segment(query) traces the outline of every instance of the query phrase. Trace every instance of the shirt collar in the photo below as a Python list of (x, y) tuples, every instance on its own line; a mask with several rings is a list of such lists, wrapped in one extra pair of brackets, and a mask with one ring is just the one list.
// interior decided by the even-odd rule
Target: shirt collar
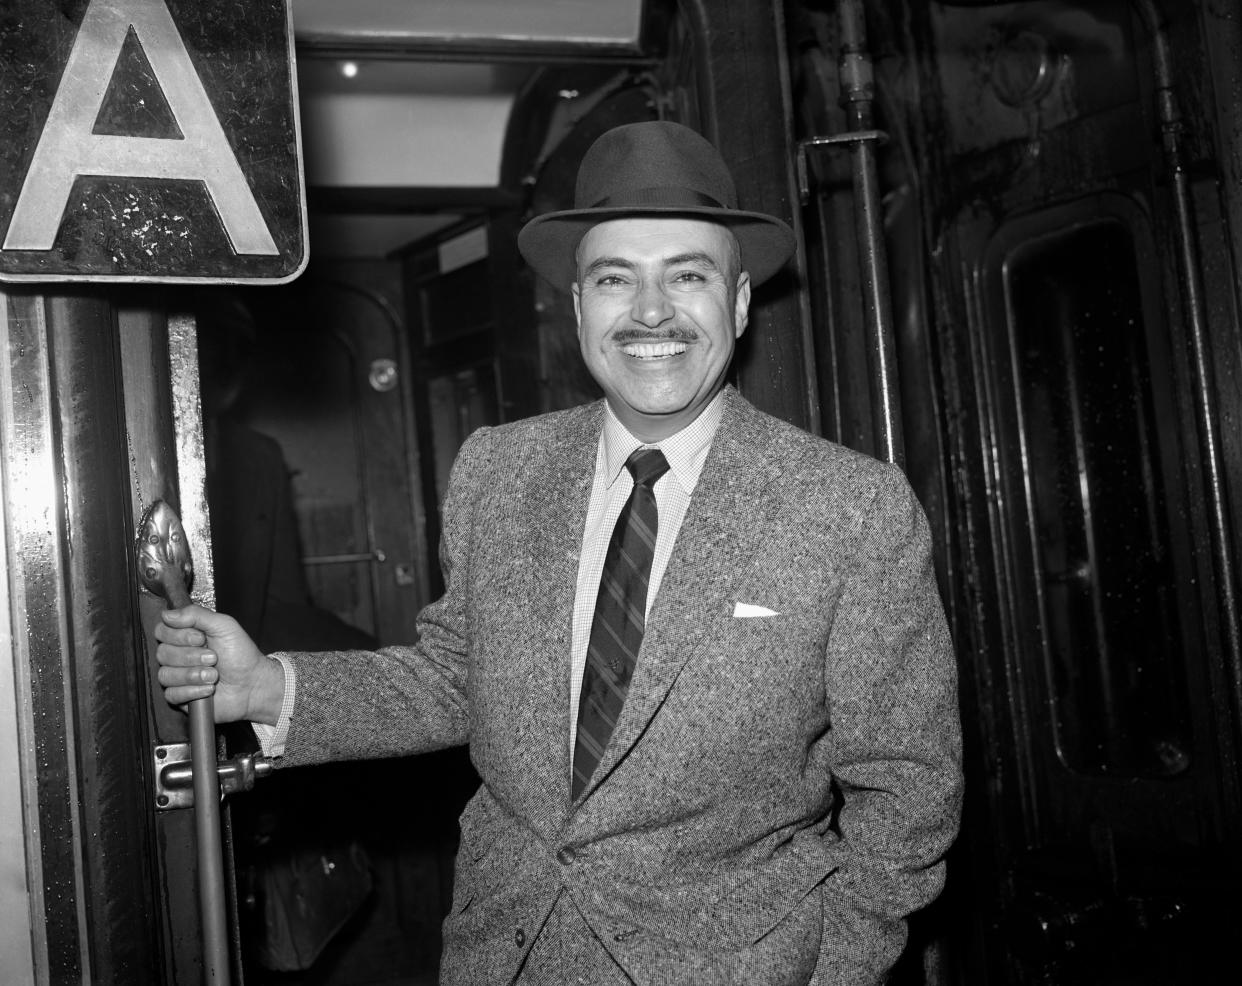
[(629, 456), (639, 447), (658, 447), (664, 454), (673, 474), (683, 491), (690, 494), (696, 485), (723, 413), (723, 388), (693, 421), (671, 436), (657, 443), (645, 443), (632, 435), (618, 419), (605, 400), (606, 411), (600, 442), (600, 462), (606, 487), (611, 487), (619, 476)]

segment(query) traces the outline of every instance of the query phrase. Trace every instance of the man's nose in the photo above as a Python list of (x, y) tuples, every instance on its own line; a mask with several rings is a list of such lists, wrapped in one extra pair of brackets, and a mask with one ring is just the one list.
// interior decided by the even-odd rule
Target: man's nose
[(648, 327), (654, 328), (673, 317), (674, 309), (662, 285), (657, 282), (643, 282), (639, 286), (634, 298), (631, 313), (633, 320)]

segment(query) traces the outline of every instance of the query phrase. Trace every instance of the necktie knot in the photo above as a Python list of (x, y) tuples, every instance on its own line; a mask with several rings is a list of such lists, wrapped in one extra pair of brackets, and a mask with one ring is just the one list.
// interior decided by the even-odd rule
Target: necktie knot
[(633, 478), (635, 486), (644, 486), (650, 489), (670, 468), (665, 456), (659, 448), (640, 448), (631, 454), (625, 464)]

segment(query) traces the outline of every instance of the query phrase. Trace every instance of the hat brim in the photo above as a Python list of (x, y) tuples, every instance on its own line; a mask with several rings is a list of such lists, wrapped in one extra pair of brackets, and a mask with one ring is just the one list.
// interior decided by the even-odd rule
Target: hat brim
[(529, 265), (555, 287), (566, 290), (576, 281), (575, 253), (579, 242), (590, 228), (607, 219), (649, 216), (683, 216), (714, 221), (730, 228), (739, 241), (742, 269), (749, 274), (752, 286), (761, 284), (775, 274), (792, 255), (796, 247), (796, 239), (789, 226), (777, 218), (761, 213), (732, 209), (678, 205), (669, 207), (650, 206), (639, 209), (632, 207), (607, 207), (558, 211), (535, 217), (520, 230), (518, 237), (519, 250)]

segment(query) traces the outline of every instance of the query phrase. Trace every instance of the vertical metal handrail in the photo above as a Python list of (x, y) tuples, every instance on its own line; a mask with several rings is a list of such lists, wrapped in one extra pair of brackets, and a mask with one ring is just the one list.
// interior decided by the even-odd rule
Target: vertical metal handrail
[[(871, 398), (874, 419), (880, 428), (880, 452), (886, 461), (904, 465), (904, 439), (900, 412), (895, 337), (890, 298), (888, 266), (883, 237), (883, 223), (874, 140), (860, 139), (850, 142), (863, 297), (873, 375)], [(871, 58), (866, 45), (865, 19), (862, 0), (839, 0), (840, 49), (839, 68), (843, 98), (851, 131), (865, 133), (873, 131), (874, 78)]]
[(1179, 268), (1188, 322), (1188, 342), (1195, 385), (1194, 399), (1197, 423), (1204, 448), (1201, 456), (1207, 489), (1212, 562), (1227, 641), (1227, 656), (1236, 700), (1242, 697), (1242, 628), (1230, 542), (1217, 401), (1211, 370), (1211, 358), (1201, 270), (1200, 249), (1195, 231), (1189, 174), (1186, 165), (1182, 119), (1173, 78), (1172, 61), (1164, 20), (1152, 0), (1132, 0), (1151, 34), (1155, 59), (1157, 91), (1156, 99), (1166, 161), (1172, 182), (1177, 223)]
[(870, 393), (872, 416), (879, 431), (879, 453), (885, 460), (904, 467), (904, 438), (901, 417), (894, 322), (892, 312), (875, 146), (888, 136), (873, 126), (874, 79), (872, 62), (866, 46), (864, 14), (861, 0), (838, 0), (840, 42), (839, 71), (843, 103), (847, 114), (848, 132), (799, 140), (796, 161), (796, 172), (803, 205), (808, 201), (810, 191), (806, 149), (844, 144), (850, 148), (855, 220), (869, 360), (872, 374)]

